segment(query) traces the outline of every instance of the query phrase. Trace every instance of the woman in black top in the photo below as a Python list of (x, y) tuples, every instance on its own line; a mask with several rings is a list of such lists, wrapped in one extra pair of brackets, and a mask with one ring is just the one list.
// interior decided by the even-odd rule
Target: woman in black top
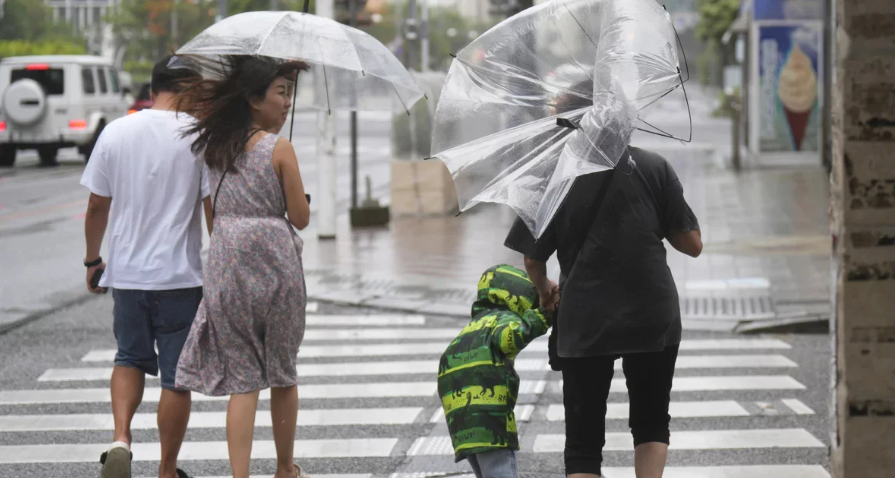
[[(681, 337), (681, 319), (677, 290), (667, 262), (663, 238), (680, 251), (696, 258), (703, 250), (698, 222), (683, 196), (683, 189), (672, 167), (659, 155), (629, 146), (621, 163), (625, 169), (579, 176), (550, 226), (537, 242), (521, 220), (516, 221), (506, 241), (506, 246), (524, 254), (526, 268), (539, 290), (542, 303), (554, 303), (561, 296), (556, 324), (555, 351), (551, 364), (562, 363), (566, 420), (565, 466), (567, 475), (574, 478), (600, 476), (605, 432), (605, 415), (615, 359), (621, 356), (631, 404), (629, 424), (634, 437), (637, 478), (660, 477), (664, 469), (669, 439), (669, 402), (676, 357)], [(546, 277), (546, 261), (556, 252), (562, 271), (559, 288)]]

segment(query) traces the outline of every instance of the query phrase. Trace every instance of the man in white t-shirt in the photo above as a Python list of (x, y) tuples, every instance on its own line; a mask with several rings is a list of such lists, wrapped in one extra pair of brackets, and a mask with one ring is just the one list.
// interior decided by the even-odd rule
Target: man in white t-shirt
[[(99, 137), (80, 183), (91, 190), (85, 221), (87, 282), (88, 291), (99, 294), (112, 287), (114, 300), (113, 329), (118, 345), (111, 382), (112, 408), (115, 428), (112, 446), (102, 456), (102, 478), (131, 478), (131, 421), (142, 399), (146, 374), (156, 376), (161, 373), (161, 392), (157, 417), (161, 449), (160, 478), (183, 478), (187, 475), (175, 467), (189, 418), (191, 402), (190, 392), (176, 389), (174, 385), (177, 362), (202, 297), (203, 280), (200, 253), (202, 247), (201, 206), (204, 202), (207, 228), (211, 232), (211, 205), (206, 166), (190, 151), (194, 137), (182, 135), (192, 118), (175, 110), (175, 98), (184, 80), (198, 78), (196, 71), (168, 67), (169, 57), (154, 66), (151, 87), (154, 106), (110, 123)], [(108, 264), (100, 256), (100, 249), (107, 227), (110, 233), (108, 240)], [(102, 271), (98, 286), (92, 279)]]

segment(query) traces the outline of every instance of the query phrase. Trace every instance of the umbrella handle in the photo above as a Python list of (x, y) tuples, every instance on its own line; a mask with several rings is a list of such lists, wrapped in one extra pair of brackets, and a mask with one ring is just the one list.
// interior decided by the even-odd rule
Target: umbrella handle
[(303, 9), (303, 13), (309, 13), (309, 6), (310, 0), (304, 0)]

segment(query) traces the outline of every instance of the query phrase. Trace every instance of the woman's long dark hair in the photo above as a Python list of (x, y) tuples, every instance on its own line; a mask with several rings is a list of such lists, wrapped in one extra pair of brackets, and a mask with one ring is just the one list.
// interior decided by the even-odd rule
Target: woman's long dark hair
[(284, 77), (297, 80), (298, 73), (308, 69), (308, 64), (298, 61), (287, 62), (259, 56), (226, 56), (219, 59), (203, 61), (203, 70), (214, 69), (221, 80), (204, 79), (188, 84), (176, 97), (178, 111), (190, 114), (197, 119), (195, 125), (185, 131), (183, 135), (198, 135), (192, 146), (193, 153), (203, 157), (209, 168), (220, 171), (235, 169), (235, 161), (244, 149), (251, 135), (251, 109), (250, 100), (264, 97), (270, 84), (277, 78)]

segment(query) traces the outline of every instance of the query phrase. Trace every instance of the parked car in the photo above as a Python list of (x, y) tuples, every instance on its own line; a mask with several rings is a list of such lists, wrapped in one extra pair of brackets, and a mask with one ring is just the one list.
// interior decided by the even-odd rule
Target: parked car
[(136, 98), (134, 102), (128, 110), (128, 114), (132, 114), (144, 109), (152, 108), (153, 104), (150, 93), (150, 84), (146, 83), (141, 86)]
[(77, 147), (87, 161), (102, 130), (108, 123), (125, 115), (129, 104), (119, 80), (119, 73), (109, 60), (94, 56), (32, 56), (28, 57), (10, 57), (0, 60), (0, 166), (10, 167), (14, 164), (18, 150), (37, 149), (42, 165), (56, 165), (59, 148)]

